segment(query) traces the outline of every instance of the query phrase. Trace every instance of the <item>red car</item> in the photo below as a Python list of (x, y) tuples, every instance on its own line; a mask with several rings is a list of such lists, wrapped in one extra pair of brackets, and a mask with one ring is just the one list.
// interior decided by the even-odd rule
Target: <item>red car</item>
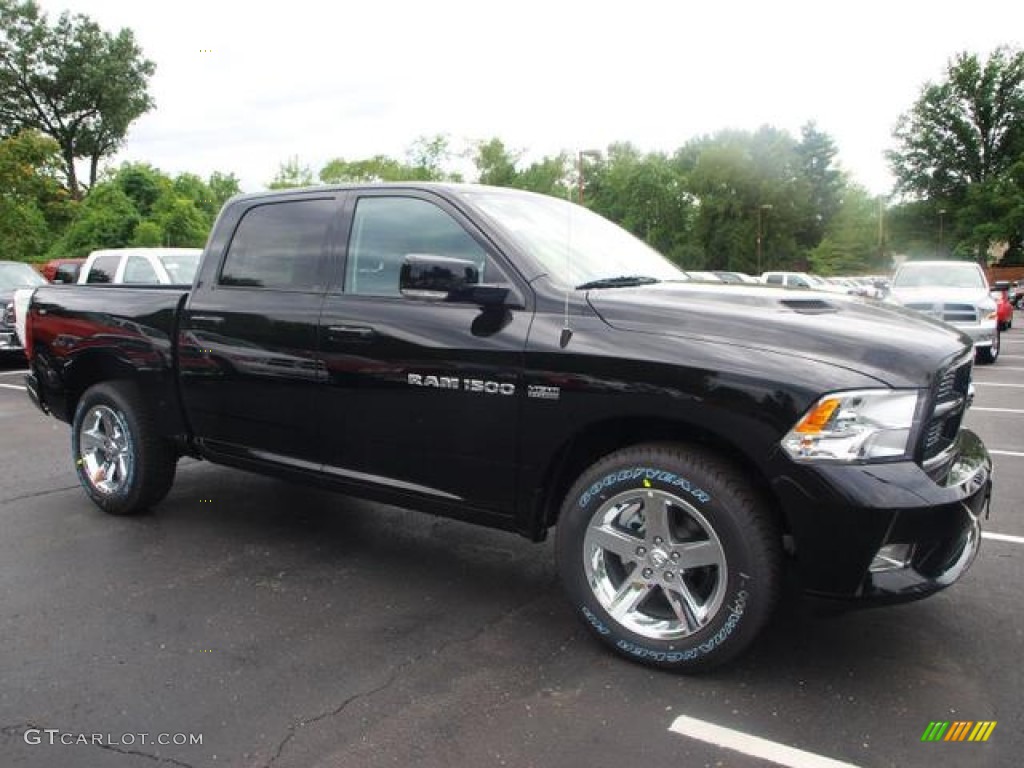
[(40, 271), (47, 280), (53, 283), (73, 283), (77, 282), (78, 273), (82, 264), (87, 260), (84, 258), (64, 258), (60, 259), (54, 259), (46, 263)]
[(1007, 330), (1012, 327), (1014, 308), (1009, 299), (1007, 288), (1001, 289), (998, 286), (989, 293), (996, 302), (996, 306), (998, 326), (1000, 331)]

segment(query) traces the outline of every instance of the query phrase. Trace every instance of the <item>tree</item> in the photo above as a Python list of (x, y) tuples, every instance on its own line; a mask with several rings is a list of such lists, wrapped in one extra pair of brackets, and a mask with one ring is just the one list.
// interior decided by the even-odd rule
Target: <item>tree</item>
[(81, 204), (79, 214), (66, 231), (51, 255), (81, 257), (96, 249), (125, 247), (132, 243), (138, 226), (142, 219), (132, 201), (116, 182), (110, 181), (97, 184)]
[(884, 270), (883, 258), (879, 253), (878, 230), (878, 201), (858, 186), (851, 185), (846, 188), (837, 210), (821, 240), (809, 253), (808, 259), (815, 274), (831, 275), (852, 275)]
[(694, 200), (685, 187), (685, 183), (678, 170), (666, 155), (659, 153), (643, 154), (630, 143), (617, 143), (608, 147), (607, 156), (586, 169), (586, 200), (592, 209), (614, 221), (644, 240), (658, 251), (685, 267), (703, 267), (705, 262), (704, 252), (689, 243)]
[(804, 248), (813, 248), (820, 243), (833, 219), (839, 211), (842, 203), (845, 182), (842, 172), (836, 165), (837, 148), (831, 136), (818, 130), (814, 122), (809, 122), (801, 128), (801, 140), (795, 149), (799, 158), (803, 181), (807, 188), (808, 202), (808, 217), (797, 233), (797, 241)]
[(274, 190), (308, 186), (313, 184), (312, 172), (308, 166), (301, 165), (297, 156), (293, 156), (284, 163), (280, 164), (278, 172), (274, 178), (268, 184), (268, 188)]
[(123, 29), (113, 36), (86, 16), (63, 13), (52, 26), (34, 1), (0, 0), (0, 132), (7, 137), (25, 129), (34, 129), (54, 139), (59, 145), (67, 189), (76, 200), (83, 196), (75, 164), (80, 157), (89, 160), (88, 188), (95, 186), (100, 159), (113, 154), (123, 141), (132, 122), (154, 106), (147, 91), (148, 81), (155, 69), (154, 63), (144, 58), (131, 30)]
[(0, 258), (22, 260), (36, 260), (44, 254), (71, 216), (73, 206), (58, 178), (59, 148), (53, 140), (34, 131), (26, 131), (13, 137), (0, 140)]
[(401, 181), (413, 178), (411, 168), (392, 158), (382, 155), (377, 155), (367, 159), (354, 161), (346, 161), (341, 158), (335, 158), (324, 165), (319, 174), (320, 180), (326, 184), (349, 183), (373, 183), (389, 181)]
[[(963, 232), (970, 232), (976, 256), (983, 258), (989, 244), (983, 233), (993, 222), (975, 217), (991, 215), (991, 205), (967, 205), (971, 197), (977, 203), (978, 187), (1010, 194), (1012, 199), (994, 207), (1012, 210), (1015, 206), (1012, 197), (1020, 192), (1019, 187), (1003, 183), (1024, 153), (1024, 53), (1001, 46), (984, 61), (974, 54), (960, 53), (948, 62), (944, 79), (937, 83), (926, 83), (913, 107), (901, 117), (894, 134), (898, 147), (886, 153), (897, 182), (897, 191), (911, 198), (931, 200), (935, 206), (949, 210)], [(988, 231), (993, 237), (998, 229), (1007, 230), (1007, 241), (1011, 257), (1021, 258), (1022, 232), (1005, 224)]]

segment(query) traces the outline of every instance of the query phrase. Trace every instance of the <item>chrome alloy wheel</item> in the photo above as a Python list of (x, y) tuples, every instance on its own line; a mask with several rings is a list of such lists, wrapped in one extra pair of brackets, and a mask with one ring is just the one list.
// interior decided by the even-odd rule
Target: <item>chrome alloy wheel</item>
[(590, 589), (608, 614), (626, 629), (650, 639), (671, 640), (686, 637), (706, 626), (718, 613), (726, 593), (728, 573), (724, 549), (713, 528), (698, 510), (678, 496), (652, 488), (639, 488), (620, 493), (604, 503), (591, 518), (584, 539), (584, 570)]
[(95, 405), (86, 414), (81, 423), (79, 434), (80, 463), (89, 482), (95, 489), (104, 494), (114, 494), (123, 489), (130, 475), (134, 460), (131, 448), (131, 437), (122, 414), (105, 405)]

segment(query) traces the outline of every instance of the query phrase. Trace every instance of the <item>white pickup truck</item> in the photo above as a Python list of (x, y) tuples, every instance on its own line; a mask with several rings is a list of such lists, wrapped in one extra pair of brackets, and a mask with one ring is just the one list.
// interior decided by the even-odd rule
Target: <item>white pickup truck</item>
[(1000, 333), (995, 302), (989, 292), (988, 282), (984, 272), (977, 263), (963, 260), (905, 261), (897, 270), (892, 281), (891, 301), (948, 323), (973, 339), (977, 362), (984, 364), (996, 363), (1000, 349)]
[(195, 248), (124, 248), (99, 250), (91, 253), (80, 271), (77, 282), (81, 284), (138, 284), (191, 285), (203, 249)]

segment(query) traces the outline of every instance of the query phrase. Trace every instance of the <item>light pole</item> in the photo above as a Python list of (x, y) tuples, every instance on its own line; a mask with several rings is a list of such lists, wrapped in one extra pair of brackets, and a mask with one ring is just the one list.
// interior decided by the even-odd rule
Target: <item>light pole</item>
[(757, 236), (756, 240), (757, 250), (757, 270), (758, 276), (762, 273), (763, 231), (763, 212), (772, 210), (773, 206), (770, 204), (761, 204), (757, 209)]
[(584, 186), (583, 161), (584, 157), (601, 158), (601, 150), (591, 149), (579, 151), (577, 157), (577, 172), (578, 194), (578, 204), (583, 206)]
[(942, 208), (938, 210), (939, 216), (939, 251), (942, 252), (944, 243), (944, 216), (946, 212), (946, 209)]

